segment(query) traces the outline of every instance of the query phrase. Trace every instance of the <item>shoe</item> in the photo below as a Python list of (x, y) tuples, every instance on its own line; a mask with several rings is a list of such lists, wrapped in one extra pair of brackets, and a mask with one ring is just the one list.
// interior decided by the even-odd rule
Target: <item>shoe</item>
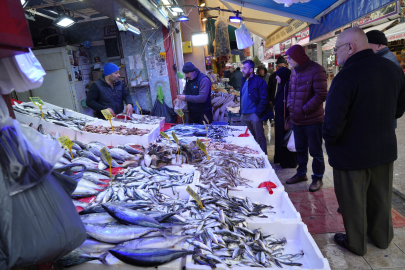
[(337, 210), (337, 212), (341, 214), (340, 206)]
[(343, 248), (347, 249), (349, 251), (359, 256), (363, 256), (367, 253), (366, 251), (360, 252), (356, 252), (352, 250), (351, 250), (345, 245), (344, 241), (346, 237), (346, 234), (340, 233), (336, 233), (334, 236), (334, 240), (337, 244)]
[(313, 180), (309, 188), (310, 193), (311, 192), (315, 192), (319, 190), (323, 185), (323, 181), (321, 180)]
[(301, 182), (308, 181), (308, 179), (306, 175), (304, 176), (298, 176), (298, 174), (295, 175), (291, 178), (286, 181), (287, 184), (293, 184)]

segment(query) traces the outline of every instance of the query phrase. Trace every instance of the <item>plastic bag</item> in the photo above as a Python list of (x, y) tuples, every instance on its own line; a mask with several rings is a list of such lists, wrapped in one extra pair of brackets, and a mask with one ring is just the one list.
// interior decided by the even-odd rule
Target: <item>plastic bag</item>
[[(0, 167), (0, 239), (0, 269), (5, 269), (18, 268), (50, 261), (55, 261), (81, 245), (86, 240), (86, 233), (85, 228), (73, 204), (70, 196), (77, 184), (76, 180), (65, 174), (70, 169), (65, 166), (62, 170), (64, 174), (54, 171), (45, 179), (35, 186), (13, 196), (9, 196), (9, 191), (11, 180), (8, 176), (4, 168)], [(82, 171), (75, 175), (75, 179), (81, 177), (85, 167), (83, 166)]]
[[(20, 128), (20, 124), (6, 115), (1, 109), (0, 111), (0, 157), (1, 155), (0, 163), (10, 178), (11, 184), (9, 188), (10, 196), (14, 195), (38, 184), (50, 174), (54, 166), (63, 154), (63, 150), (60, 146), (58, 142), (48, 139), (38, 132), (33, 129), (28, 127)], [(1, 107), (3, 108), (4, 99), (0, 98)]]
[(29, 52), (24, 54), (21, 54), (11, 57), (0, 59), (0, 70), (4, 70), (0, 76), (0, 90), (1, 94), (8, 94), (14, 89), (18, 92), (23, 92), (40, 87), (43, 82), (43, 78), (46, 74), (40, 63), (30, 49)]
[(231, 54), (230, 42), (229, 38), (228, 25), (226, 21), (220, 16), (216, 22), (215, 23), (215, 28), (216, 26), (215, 33), (215, 56), (227, 56)]
[(254, 43), (251, 38), (251, 34), (249, 30), (246, 28), (244, 23), (242, 23), (240, 28), (236, 30), (235, 31), (237, 46), (239, 50), (247, 48), (253, 45)]
[(282, 142), (282, 146), (287, 147), (289, 151), (294, 152), (296, 152), (295, 143), (294, 133), (292, 129), (290, 129), (286, 134), (283, 139)]
[(152, 116), (156, 116), (165, 117), (165, 122), (168, 123), (175, 123), (176, 121), (176, 114), (173, 109), (173, 108), (168, 107), (165, 102), (161, 103), (160, 103), (158, 99), (156, 99), (153, 110), (152, 111)]
[(187, 103), (184, 101), (177, 99), (176, 98), (174, 109), (174, 111), (177, 111), (179, 109), (184, 110), (185, 106), (186, 108)]

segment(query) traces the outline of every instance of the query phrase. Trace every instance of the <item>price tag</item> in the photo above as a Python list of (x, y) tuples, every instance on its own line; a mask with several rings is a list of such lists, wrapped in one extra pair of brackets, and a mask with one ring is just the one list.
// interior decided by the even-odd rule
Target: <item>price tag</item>
[(199, 195), (193, 190), (191, 190), (193, 189), (189, 187), (191, 186), (187, 186), (186, 190), (200, 205), (202, 209), (203, 207), (202, 201)]
[(136, 102), (136, 106), (140, 109), (141, 115), (144, 115), (142, 113), (142, 109), (137, 100)]
[(197, 138), (197, 141), (196, 142), (199, 147), (207, 156), (208, 160), (210, 160), (210, 159), (207, 152), (205, 144), (203, 143)]
[(105, 147), (103, 147), (100, 151), (104, 159), (108, 162), (110, 168), (110, 172), (111, 186), (112, 184), (112, 175), (111, 164), (112, 158), (109, 153)]
[(179, 141), (177, 137), (174, 132), (175, 131), (172, 131), (172, 135), (174, 139), (177, 144), (178, 153), (179, 155)]
[(178, 115), (182, 118), (183, 124), (184, 126), (184, 112), (180, 109), (179, 109), (176, 111)]
[(208, 125), (209, 123), (209, 121), (206, 115), (204, 113), (204, 117), (207, 123)]
[[(205, 121), (203, 121), (204, 125), (206, 129), (206, 135), (207, 133), (206, 140), (208, 143), (208, 129)], [(204, 116), (205, 116), (205, 115), (204, 114)]]
[(170, 139), (166, 133), (162, 131), (160, 131), (160, 135), (168, 139), (170, 143), (171, 143)]
[(68, 149), (69, 149), (69, 150), (71, 154), (72, 159), (74, 158), (72, 152), (73, 142), (69, 139), (67, 135), (64, 136), (60, 137), (59, 136), (58, 140), (62, 145), (64, 147)]
[(44, 119), (43, 111), (42, 110), (42, 106), (44, 106), (44, 104), (42, 100), (38, 97), (29, 97), (31, 101), (32, 101), (34, 105), (39, 107), (41, 112), (42, 118)]
[(111, 125), (113, 134), (114, 134), (114, 130), (111, 120), (113, 117), (113, 116), (109, 110), (110, 109), (103, 109), (105, 110), (101, 110), (101, 112), (106, 119), (109, 120)]

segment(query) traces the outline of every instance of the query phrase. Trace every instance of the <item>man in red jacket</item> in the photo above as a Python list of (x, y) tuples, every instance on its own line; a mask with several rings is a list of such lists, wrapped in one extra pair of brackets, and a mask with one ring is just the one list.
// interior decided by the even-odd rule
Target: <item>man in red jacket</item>
[(324, 110), (323, 105), (327, 96), (327, 77), (325, 69), (320, 65), (309, 59), (305, 52), (303, 47), (299, 45), (295, 45), (286, 51), (288, 64), (293, 68), (290, 79), (290, 87), (287, 105), (290, 112), (290, 117), (293, 124), (293, 128), (298, 162), (297, 174), (288, 180), (286, 184), (293, 184), (308, 180), (307, 175), (308, 151), (313, 158), (312, 167), (313, 175), (309, 191), (314, 192), (320, 189), (323, 184), (322, 180), (325, 169), (324, 157), (322, 147), (322, 124), (324, 120)]

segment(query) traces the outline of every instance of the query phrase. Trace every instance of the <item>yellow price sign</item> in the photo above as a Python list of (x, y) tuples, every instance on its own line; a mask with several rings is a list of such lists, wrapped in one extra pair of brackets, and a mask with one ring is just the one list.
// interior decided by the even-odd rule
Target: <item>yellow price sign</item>
[(112, 158), (108, 151), (104, 146), (100, 151), (104, 159), (108, 162), (110, 169), (110, 174), (111, 186), (112, 184), (112, 175), (111, 164)]
[(177, 144), (178, 153), (179, 155), (179, 141), (177, 137), (174, 132), (173, 130), (172, 132), (172, 136)]
[(183, 126), (184, 124), (184, 112), (180, 109), (179, 109), (176, 111), (178, 115), (182, 118)]
[(136, 106), (140, 109), (141, 115), (144, 115), (142, 113), (142, 109), (137, 100), (136, 102)]
[(105, 110), (101, 110), (101, 112), (106, 119), (109, 120), (111, 125), (113, 134), (114, 134), (114, 130), (111, 120), (113, 117), (113, 116), (109, 110), (110, 109), (103, 109)]
[(198, 137), (196, 142), (199, 147), (207, 156), (208, 160), (210, 160), (210, 159), (207, 152), (205, 144), (199, 140)]
[(166, 133), (162, 131), (160, 131), (160, 135), (164, 137), (169, 140), (170, 144), (171, 143), (170, 139)]
[(191, 188), (189, 187), (191, 186), (187, 186), (186, 191), (200, 204), (201, 208), (203, 208), (203, 204), (201, 199), (199, 195)]
[(71, 154), (72, 159), (74, 158), (73, 155), (72, 151), (73, 143), (68, 137), (66, 134), (65, 136), (59, 137), (58, 140), (62, 145), (64, 147), (68, 149), (69, 149), (69, 150)]
[(39, 107), (41, 112), (42, 118), (44, 119), (43, 111), (42, 110), (42, 106), (44, 106), (44, 104), (42, 100), (38, 97), (29, 97), (32, 102), (34, 105)]

